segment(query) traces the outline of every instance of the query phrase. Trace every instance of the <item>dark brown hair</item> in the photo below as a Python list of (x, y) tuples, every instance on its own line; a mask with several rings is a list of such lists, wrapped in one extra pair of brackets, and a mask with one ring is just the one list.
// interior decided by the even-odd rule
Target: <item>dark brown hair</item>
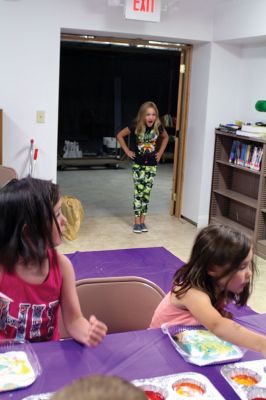
[(34, 262), (41, 263), (47, 256), (47, 247), (53, 247), (52, 236), (52, 225), (54, 220), (58, 229), (59, 229), (53, 210), (54, 205), (59, 201), (60, 197), (58, 185), (46, 180), (36, 179), (29, 177), (19, 180), (15, 179), (10, 182), (0, 190), (0, 262), (10, 273), (20, 258), (26, 264), (30, 262)]
[[(196, 288), (201, 290), (208, 294), (214, 307), (218, 308), (220, 301), (234, 298), (237, 305), (245, 305), (252, 290), (253, 282), (252, 278), (249, 283), (238, 296), (225, 290), (222, 294), (223, 298), (217, 296), (216, 285), (218, 280), (225, 276), (232, 277), (239, 269), (242, 262), (247, 256), (252, 246), (250, 239), (245, 236), (242, 232), (234, 230), (227, 226), (218, 224), (214, 224), (206, 227), (200, 231), (195, 240), (189, 261), (178, 270), (176, 272), (173, 279), (173, 286), (172, 291), (178, 298), (191, 288)], [(222, 274), (217, 278), (210, 276), (209, 271), (213, 266), (217, 266), (221, 267)], [(252, 261), (252, 277), (256, 270), (255, 264)]]

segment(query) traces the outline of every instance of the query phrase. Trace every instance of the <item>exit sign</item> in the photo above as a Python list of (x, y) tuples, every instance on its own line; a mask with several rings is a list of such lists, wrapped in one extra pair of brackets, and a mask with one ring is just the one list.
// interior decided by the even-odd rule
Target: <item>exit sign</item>
[(125, 0), (125, 18), (128, 19), (142, 20), (145, 21), (159, 22), (160, 20), (161, 4), (161, 0)]

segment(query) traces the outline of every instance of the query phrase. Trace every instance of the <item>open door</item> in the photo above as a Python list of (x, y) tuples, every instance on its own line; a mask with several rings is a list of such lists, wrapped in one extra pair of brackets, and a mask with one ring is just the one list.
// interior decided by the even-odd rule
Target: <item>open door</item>
[[(175, 142), (173, 163), (172, 190), (170, 213), (178, 218), (181, 216), (181, 211), (182, 201), (184, 160), (185, 156), (187, 120), (188, 112), (189, 89), (191, 65), (192, 45), (172, 42), (165, 42), (154, 40), (150, 40), (135, 38), (106, 37), (100, 36), (75, 34), (71, 33), (61, 33), (61, 41), (73, 43), (77, 42), (90, 44), (94, 46), (100, 44), (106, 46), (115, 45), (124, 49), (126, 46), (136, 48), (140, 48), (143, 50), (160, 49), (176, 51), (180, 52), (180, 59), (179, 78), (177, 98), (176, 122), (175, 135)], [(118, 94), (120, 89), (118, 81), (115, 89)], [(116, 114), (121, 110), (116, 110)]]
[(184, 167), (186, 144), (186, 135), (188, 111), (189, 94), (190, 76), (192, 52), (192, 46), (188, 46), (182, 50), (180, 61), (179, 80), (176, 124), (175, 147), (174, 151), (173, 174), (172, 194), (170, 214), (180, 218), (181, 214), (184, 172)]
[(4, 111), (0, 110), (0, 165), (2, 165), (2, 154), (3, 150), (2, 149), (2, 142), (3, 134), (2, 129), (3, 123), (2, 119), (3, 121), (3, 112)]

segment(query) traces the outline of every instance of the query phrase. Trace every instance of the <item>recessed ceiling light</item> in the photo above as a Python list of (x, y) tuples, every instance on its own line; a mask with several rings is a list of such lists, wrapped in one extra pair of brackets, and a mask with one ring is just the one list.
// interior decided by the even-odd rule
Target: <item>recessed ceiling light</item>
[(177, 43), (166, 42), (154, 41), (150, 40), (149, 43), (152, 44), (166, 45), (181, 46), (181, 44)]

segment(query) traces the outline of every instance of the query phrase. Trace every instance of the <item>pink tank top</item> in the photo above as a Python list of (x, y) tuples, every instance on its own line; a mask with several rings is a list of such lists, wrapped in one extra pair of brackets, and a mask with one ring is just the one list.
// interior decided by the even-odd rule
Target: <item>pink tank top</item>
[(13, 303), (0, 297), (0, 338), (13, 338), (21, 340), (37, 341), (54, 340), (59, 340), (58, 316), (61, 290), (62, 284), (62, 277), (55, 250), (48, 248), (49, 272), (46, 280), (40, 284), (32, 284), (26, 282), (18, 276), (16, 272), (10, 274), (4, 271), (0, 282), (0, 290), (11, 299), (13, 299)]
[(189, 311), (175, 306), (171, 304), (170, 299), (171, 292), (169, 292), (164, 298), (158, 306), (155, 311), (149, 328), (160, 328), (163, 323), (167, 323), (170, 325), (195, 325), (200, 324), (195, 318)]

